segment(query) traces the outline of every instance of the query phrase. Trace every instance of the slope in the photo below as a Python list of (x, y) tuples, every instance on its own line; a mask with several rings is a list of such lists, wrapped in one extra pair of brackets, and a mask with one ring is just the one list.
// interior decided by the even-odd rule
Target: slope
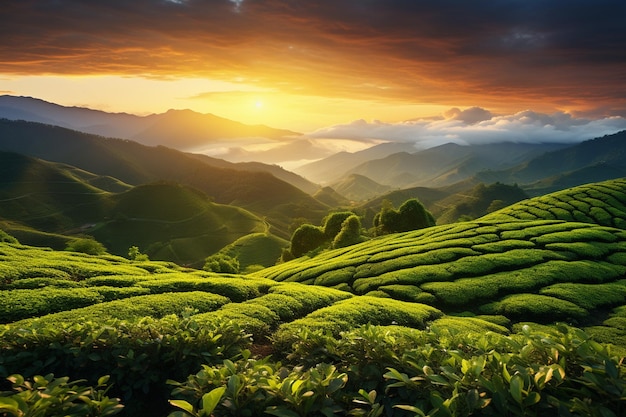
[(534, 190), (534, 195), (568, 187), (576, 186), (589, 181), (599, 181), (626, 176), (626, 130), (617, 133), (586, 141), (568, 148), (546, 153), (519, 165), (506, 170), (494, 172), (483, 172), (478, 175), (478, 179), (482, 181), (514, 183), (524, 184), (524, 187), (530, 191)]
[(0, 117), (12, 120), (24, 120), (56, 125), (88, 133), (110, 137), (117, 137), (135, 140), (140, 143), (148, 145), (161, 145), (183, 150), (190, 148), (202, 146), (220, 139), (247, 138), (261, 137), (276, 140), (288, 136), (300, 135), (296, 132), (259, 125), (254, 127), (210, 114), (202, 114), (188, 110), (171, 110), (165, 113), (140, 116), (124, 113), (111, 113), (79, 107), (68, 107), (29, 97), (21, 97), (2, 95), (0, 99)]
[(397, 187), (410, 187), (419, 186), (440, 187), (468, 179), (477, 173), (484, 170), (502, 170), (519, 164), (551, 150), (563, 148), (561, 144), (542, 144), (500, 143), (496, 144), (463, 146), (457, 144), (450, 143), (414, 153), (401, 153), (393, 154), (381, 159), (371, 160), (356, 167), (348, 172), (364, 175), (379, 183)]
[(62, 162), (97, 174), (110, 176), (132, 185), (164, 180), (179, 182), (202, 190), (218, 203), (238, 205), (266, 216), (277, 227), (274, 232), (288, 236), (287, 229), (293, 216), (303, 217), (318, 222), (326, 213), (327, 207), (295, 187), (265, 172), (240, 171), (213, 167), (196, 158), (175, 150), (164, 147), (148, 147), (128, 140), (110, 139), (57, 127), (35, 123), (15, 121), (0, 120), (0, 150), (16, 152), (56, 162)]
[[(477, 221), (440, 226), (407, 233), (384, 236), (350, 247), (324, 252), (312, 258), (305, 257), (257, 272), (254, 276), (277, 280), (335, 287), (355, 294), (388, 297), (433, 305), (447, 313), (468, 311), (474, 314), (502, 314), (512, 321), (526, 320), (544, 322), (567, 320), (580, 323), (595, 324), (609, 318), (611, 308), (624, 304), (626, 293), (626, 232), (622, 229), (596, 224), (594, 216), (588, 216), (589, 223), (546, 220), (538, 212), (535, 220), (517, 220), (514, 206)], [(569, 190), (583, 204), (612, 213), (610, 224), (622, 225), (626, 216), (624, 205), (625, 181), (616, 180), (596, 186), (591, 196), (579, 189)], [(596, 286), (601, 292), (593, 296)], [(546, 203), (545, 212), (550, 212)]]

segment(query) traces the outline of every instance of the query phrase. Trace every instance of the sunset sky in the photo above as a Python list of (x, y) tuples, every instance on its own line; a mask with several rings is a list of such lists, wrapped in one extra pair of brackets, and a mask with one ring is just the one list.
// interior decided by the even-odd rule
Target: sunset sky
[(187, 108), (248, 123), (258, 123), (305, 132), (326, 131), (363, 119), (367, 124), (399, 122), (449, 114), (451, 108), (466, 109), (476, 107), (487, 110), (490, 116), (515, 114), (527, 110), (545, 114), (557, 113), (587, 120), (626, 118), (626, 2), (622, 0), (452, 0), (432, 1), (406, 0), (104, 0), (3, 0), (0, 9), (0, 94), (32, 96), (61, 104), (143, 114)]

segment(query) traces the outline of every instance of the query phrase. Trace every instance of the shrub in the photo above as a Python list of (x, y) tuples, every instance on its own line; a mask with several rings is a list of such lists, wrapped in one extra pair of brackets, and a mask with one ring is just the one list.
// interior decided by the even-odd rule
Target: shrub
[(44, 315), (87, 306), (101, 302), (104, 298), (99, 292), (90, 289), (82, 288), (64, 289), (66, 288), (47, 288), (44, 290), (28, 290), (20, 289), (0, 291), (0, 322), (5, 323), (17, 321), (22, 319)]
[(119, 398), (109, 398), (106, 394), (108, 390), (105, 386), (110, 377), (105, 376), (98, 379), (96, 387), (85, 386), (83, 381), (69, 381), (69, 377), (56, 378), (51, 374), (43, 376), (38, 375), (30, 380), (25, 379), (22, 375), (16, 374), (6, 378), (12, 383), (12, 390), (0, 396), (0, 410), (3, 416), (50, 416), (65, 415), (77, 417), (100, 417), (111, 416), (119, 413), (123, 407), (120, 402)]
[(582, 319), (588, 314), (587, 310), (576, 305), (571, 302), (545, 295), (529, 294), (515, 294), (506, 297), (499, 301), (484, 305), (480, 309), (483, 313), (490, 314), (501, 314), (516, 320), (522, 319), (548, 323), (563, 320)]
[(66, 248), (67, 251), (78, 252), (87, 254), (92, 255), (102, 255), (107, 253), (106, 247), (99, 242), (92, 238), (78, 238), (69, 241)]
[(324, 244), (328, 240), (324, 232), (321, 228), (308, 224), (304, 224), (295, 231), (291, 239), (291, 254), (296, 258), (300, 257)]
[(205, 259), (205, 263), (202, 270), (209, 271), (219, 273), (230, 273), (235, 274), (240, 272), (240, 265), (237, 259), (224, 254), (217, 254), (209, 256)]
[(361, 233), (362, 229), (361, 223), (359, 217), (355, 215), (352, 215), (345, 220), (341, 225), (341, 229), (335, 237), (332, 243), (332, 248), (340, 248), (356, 244), (361, 242), (365, 240)]

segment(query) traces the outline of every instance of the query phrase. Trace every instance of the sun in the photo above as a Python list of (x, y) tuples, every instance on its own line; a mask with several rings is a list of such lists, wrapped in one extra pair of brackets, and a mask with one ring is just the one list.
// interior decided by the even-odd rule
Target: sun
[(263, 106), (263, 102), (259, 100), (258, 99), (255, 103), (255, 107), (258, 109), (261, 109)]

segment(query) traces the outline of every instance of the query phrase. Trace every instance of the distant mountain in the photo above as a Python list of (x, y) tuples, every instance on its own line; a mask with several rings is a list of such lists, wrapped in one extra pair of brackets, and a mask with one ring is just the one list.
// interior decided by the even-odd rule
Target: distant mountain
[(477, 173), (484, 170), (503, 170), (520, 164), (546, 152), (564, 148), (566, 145), (554, 144), (496, 143), (497, 144), (463, 146), (457, 144), (450, 143), (414, 153), (401, 152), (393, 154), (381, 159), (371, 160), (352, 169), (348, 173), (364, 175), (379, 183), (401, 188), (418, 186), (437, 187), (449, 185), (470, 178)]
[(416, 147), (411, 143), (399, 143), (391, 142), (373, 146), (364, 150), (352, 153), (348, 152), (340, 152), (318, 161), (307, 164), (293, 170), (297, 173), (312, 181), (320, 183), (327, 184), (334, 182), (342, 178), (351, 169), (365, 162), (375, 159), (379, 159), (398, 152), (414, 152)]
[(67, 107), (33, 98), (4, 95), (0, 97), (0, 118), (6, 118), (10, 120), (23, 120), (51, 124), (101, 136), (131, 139), (143, 144), (152, 145), (162, 145), (182, 150), (200, 147), (216, 141), (238, 138), (264, 138), (276, 140), (290, 136), (299, 136), (299, 133), (260, 125), (251, 126), (210, 114), (202, 114), (189, 110), (171, 110), (165, 113), (146, 116), (140, 116), (124, 113), (111, 113), (79, 107)]
[(336, 192), (333, 188), (327, 186), (321, 188), (313, 195), (317, 200), (322, 202), (326, 204), (331, 207), (337, 207), (348, 206), (351, 204), (350, 200)]
[(386, 185), (382, 185), (362, 175), (352, 174), (330, 185), (338, 193), (353, 201), (363, 201), (368, 200), (390, 191), (392, 187)]
[(320, 189), (319, 185), (315, 184), (299, 175), (290, 171), (288, 171), (277, 165), (271, 165), (258, 162), (243, 162), (235, 163), (212, 157), (202, 154), (197, 154), (193, 153), (188, 155), (195, 157), (208, 164), (215, 167), (239, 170), (240, 171), (263, 172), (268, 172), (274, 176), (290, 184), (295, 186), (308, 194), (314, 195)]
[(53, 126), (29, 122), (0, 120), (0, 150), (15, 152), (55, 162), (62, 162), (101, 175), (107, 175), (132, 185), (136, 185), (163, 180), (178, 182), (201, 190), (219, 203), (237, 205), (268, 217), (278, 228), (272, 232), (287, 235), (287, 229), (293, 217), (304, 217), (314, 222), (319, 221), (325, 214), (328, 207), (302, 191), (266, 172), (255, 172), (213, 167), (196, 157), (165, 147), (150, 147), (128, 140), (110, 139)]
[(626, 130), (614, 134), (586, 141), (568, 148), (546, 153), (509, 169), (498, 171), (479, 172), (476, 177), (478, 181), (492, 182), (496, 181), (523, 184), (525, 189), (530, 193), (537, 195), (592, 182), (597, 182), (626, 176)]

